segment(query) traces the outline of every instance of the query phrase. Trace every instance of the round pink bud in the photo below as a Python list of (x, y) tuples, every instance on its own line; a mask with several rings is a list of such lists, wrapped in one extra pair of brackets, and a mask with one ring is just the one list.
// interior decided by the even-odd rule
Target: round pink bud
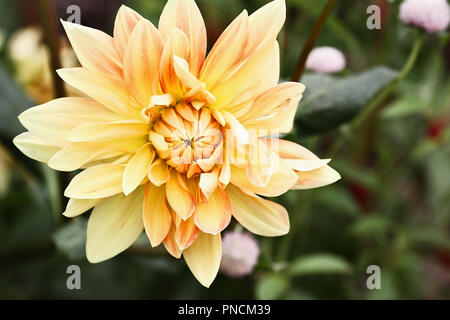
[(346, 66), (346, 60), (342, 52), (336, 48), (323, 46), (325, 47), (318, 47), (312, 50), (309, 55), (306, 64), (306, 68), (322, 74), (335, 73), (343, 70)]
[(447, 28), (450, 22), (450, 8), (446, 0), (404, 0), (400, 7), (400, 20), (406, 24), (414, 25), (424, 29), (429, 33), (433, 33), (444, 30)]
[(222, 240), (222, 257), (220, 269), (223, 273), (231, 277), (242, 277), (251, 273), (257, 263), (260, 252), (258, 244), (254, 237), (248, 233), (242, 232), (236, 232), (232, 231), (225, 234)]

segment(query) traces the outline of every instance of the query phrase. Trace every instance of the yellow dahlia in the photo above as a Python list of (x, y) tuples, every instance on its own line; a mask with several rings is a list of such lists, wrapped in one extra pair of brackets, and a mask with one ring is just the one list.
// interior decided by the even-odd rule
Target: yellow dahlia
[(18, 117), (28, 131), (15, 138), (15, 145), (29, 157), (46, 163), (55, 170), (68, 171), (85, 169), (74, 177), (64, 193), (70, 199), (64, 215), (73, 218), (94, 207), (88, 223), (86, 252), (89, 262), (100, 262), (115, 256), (129, 247), (145, 229), (152, 246), (163, 244), (169, 253), (176, 258), (183, 257), (194, 275), (202, 285), (209, 287), (217, 274), (221, 258), (221, 231), (227, 227), (232, 216), (249, 231), (262, 236), (281, 236), (289, 231), (288, 214), (282, 206), (257, 196), (278, 196), (291, 189), (308, 189), (332, 183), (340, 178), (339, 174), (308, 150), (294, 143), (270, 137), (291, 131), (296, 109), (305, 87), (301, 84), (292, 82), (279, 84), (279, 48), (276, 39), (285, 19), (285, 0), (273, 1), (249, 16), (245, 10), (226, 29), (206, 57), (206, 30), (200, 11), (193, 0), (169, 0), (161, 15), (158, 28), (130, 8), (122, 6), (117, 14), (113, 37), (94, 29), (63, 22), (66, 32), (82, 67), (57, 70), (62, 79), (84, 93), (87, 97), (60, 98), (28, 110)]

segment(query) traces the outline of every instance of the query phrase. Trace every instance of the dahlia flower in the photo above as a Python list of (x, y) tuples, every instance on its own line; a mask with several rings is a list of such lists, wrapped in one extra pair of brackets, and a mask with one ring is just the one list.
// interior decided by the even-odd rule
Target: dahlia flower
[(279, 49), (276, 38), (285, 20), (285, 4), (283, 0), (273, 1), (249, 16), (245, 10), (226, 28), (206, 57), (206, 30), (200, 11), (193, 0), (169, 0), (161, 15), (158, 28), (130, 8), (122, 6), (117, 13), (113, 37), (93, 29), (63, 21), (65, 30), (82, 67), (57, 70), (63, 80), (84, 93), (86, 97), (61, 98), (27, 110), (18, 117), (28, 131), (15, 138), (15, 145), (29, 157), (46, 163), (53, 169), (63, 171), (83, 170), (73, 178), (65, 191), (65, 196), (70, 198), (64, 216), (75, 217), (93, 208), (88, 222), (86, 252), (88, 261), (95, 263), (111, 258), (128, 248), (144, 230), (152, 246), (163, 244), (169, 253), (176, 258), (183, 257), (191, 271), (202, 285), (209, 287), (218, 271), (222, 254), (221, 233), (233, 217), (249, 231), (264, 236), (281, 236), (289, 231), (288, 215), (284, 207), (258, 196), (278, 196), (291, 189), (307, 189), (329, 184), (339, 179), (339, 174), (308, 150), (292, 142), (269, 138), (273, 132), (286, 133), (292, 129), (294, 115), (305, 86), (291, 82), (279, 84)]
[(222, 258), (220, 268), (221, 271), (231, 277), (240, 277), (250, 275), (257, 263), (260, 252), (258, 244), (254, 237), (250, 233), (230, 231), (225, 234), (222, 241)]
[(450, 8), (446, 0), (404, 0), (400, 6), (400, 15), (399, 13), (400, 20), (406, 24), (411, 24), (426, 30), (429, 33), (435, 33), (446, 29), (450, 22)]
[(312, 50), (309, 55), (306, 62), (306, 68), (314, 71), (318, 73), (325, 74), (334, 73), (342, 71), (346, 66), (346, 60), (342, 52), (336, 48), (324, 46), (325, 47), (318, 47)]

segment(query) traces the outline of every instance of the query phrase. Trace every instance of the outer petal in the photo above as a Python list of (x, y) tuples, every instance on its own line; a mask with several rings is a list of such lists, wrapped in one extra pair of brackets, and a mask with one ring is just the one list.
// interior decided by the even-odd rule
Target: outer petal
[(142, 205), (144, 193), (144, 187), (141, 187), (132, 194), (126, 197), (122, 194), (107, 199), (95, 207), (89, 219), (87, 230), (87, 238), (86, 249), (87, 259), (92, 263), (101, 262), (115, 256), (128, 248), (139, 236), (142, 232), (143, 228), (142, 209)]
[(14, 138), (13, 142), (18, 149), (28, 157), (34, 160), (46, 163), (54, 154), (60, 150), (60, 147), (55, 146), (47, 143), (42, 140), (34, 134), (30, 132), (24, 132)]
[(187, 249), (183, 253), (184, 258), (191, 271), (199, 282), (205, 287), (209, 287), (214, 280), (219, 269), (221, 259), (222, 251), (221, 237), (220, 234), (213, 235), (200, 232), (195, 242)]
[(143, 137), (148, 135), (148, 126), (145, 122), (131, 120), (127, 120), (114, 122), (87, 124), (81, 125), (72, 130), (67, 138), (69, 141), (76, 142), (81, 142), (104, 141), (128, 138)]
[(105, 199), (70, 199), (67, 204), (66, 209), (63, 213), (63, 215), (69, 218), (72, 218), (80, 215), (92, 208), (94, 207), (104, 200)]
[(143, 18), (136, 12), (130, 8), (124, 5), (122, 5), (119, 9), (116, 16), (114, 27), (114, 40), (119, 56), (122, 58), (124, 54), (126, 46), (127, 46), (129, 37), (133, 30), (136, 24)]
[(155, 155), (153, 150), (151, 149), (150, 144), (146, 144), (133, 156), (126, 166), (124, 171), (122, 185), (124, 194), (127, 195), (134, 191), (141, 183), (147, 175), (149, 169)]
[(341, 177), (339, 173), (327, 165), (313, 171), (301, 172), (297, 173), (298, 177), (298, 181), (293, 188), (295, 190), (316, 188), (331, 184), (339, 180)]
[(178, 259), (181, 257), (182, 251), (178, 246), (175, 237), (176, 228), (174, 223), (172, 223), (171, 227), (168, 234), (164, 240), (163, 242), (164, 246), (169, 253), (174, 257)]
[(169, 0), (166, 5), (161, 15), (158, 28), (163, 36), (166, 40), (170, 37), (170, 34), (174, 28), (178, 28), (185, 33), (189, 41), (190, 47), (189, 63), (191, 72), (196, 76), (198, 75), (205, 59), (207, 42), (206, 39), (206, 28), (201, 14), (194, 0)]
[(118, 164), (104, 164), (88, 168), (74, 177), (65, 191), (64, 196), (77, 199), (95, 199), (108, 197), (116, 194), (122, 192), (122, 178), (125, 166)]
[(87, 69), (99, 72), (111, 74), (118, 76), (122, 76), (122, 61), (117, 51), (112, 37), (101, 31), (69, 22), (65, 22), (61, 20), (70, 42), (82, 66)]
[(193, 213), (195, 209), (195, 200), (193, 195), (189, 190), (183, 177), (178, 173), (172, 170), (171, 177), (166, 184), (166, 192), (168, 201), (172, 209), (184, 220), (188, 219)]
[(231, 208), (230, 201), (226, 192), (226, 191), (218, 187), (206, 203), (198, 203), (194, 215), (195, 223), (202, 232), (213, 234), (218, 234), (227, 227), (231, 219)]
[(222, 34), (211, 50), (206, 59), (200, 74), (200, 80), (206, 83), (208, 89), (212, 88), (217, 83), (224, 79), (232, 70), (244, 57), (244, 52), (243, 52), (248, 40), (248, 15), (245, 9), (227, 28)]
[(176, 242), (178, 246), (182, 251), (190, 246), (191, 246), (198, 236), (199, 230), (195, 224), (192, 216), (185, 221), (181, 221), (177, 228), (175, 235)]
[(164, 187), (157, 187), (147, 182), (144, 199), (143, 208), (143, 217), (145, 230), (153, 248), (157, 246), (165, 239), (169, 232), (172, 224), (172, 220), (170, 212), (166, 204), (165, 197), (165, 191)]
[(159, 67), (163, 46), (163, 42), (159, 32), (147, 19), (142, 19), (135, 27), (130, 37), (126, 50), (124, 60), (124, 73), (125, 81), (131, 93), (143, 107), (147, 107), (150, 101), (150, 97), (161, 93), (159, 81)]
[(285, 208), (274, 202), (262, 199), (253, 194), (247, 194), (235, 186), (229, 184), (226, 190), (229, 196), (232, 208), (233, 216), (240, 224), (253, 233), (264, 236), (278, 236), (283, 235), (289, 232), (290, 227), (288, 214)]
[(52, 144), (63, 147), (69, 144), (67, 137), (70, 131), (81, 124), (115, 121), (121, 119), (118, 115), (93, 100), (88, 98), (71, 97), (56, 99), (41, 105), (28, 109), (19, 115), (19, 120), (23, 126), (46, 141)]
[(57, 70), (58, 75), (65, 81), (72, 86), (78, 89), (103, 105), (112, 111), (122, 116), (126, 119), (132, 118), (141, 119), (140, 110), (133, 107), (132, 103), (129, 97), (127, 89), (122, 79), (103, 73), (91, 71), (88, 71), (82, 68), (72, 68), (70, 69), (61, 69)]

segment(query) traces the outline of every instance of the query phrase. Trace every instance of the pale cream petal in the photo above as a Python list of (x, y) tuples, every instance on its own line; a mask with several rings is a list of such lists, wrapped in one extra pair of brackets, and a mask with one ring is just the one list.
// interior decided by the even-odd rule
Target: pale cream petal
[(163, 41), (159, 32), (148, 20), (142, 19), (135, 27), (129, 39), (124, 58), (124, 78), (130, 92), (142, 107), (148, 107), (151, 96), (160, 94), (161, 92), (159, 81), (159, 67), (163, 46)]
[(161, 244), (168, 234), (172, 224), (171, 214), (166, 204), (165, 197), (165, 187), (157, 187), (150, 183), (147, 183), (145, 191), (143, 210), (143, 218), (145, 231), (153, 248)]
[(28, 157), (34, 160), (47, 163), (51, 157), (62, 148), (52, 145), (48, 144), (34, 134), (30, 132), (25, 132), (15, 137), (13, 141), (14, 145), (23, 153)]
[(104, 261), (111, 258), (125, 250), (135, 242), (143, 230), (142, 210), (144, 194), (144, 187), (141, 187), (127, 197), (122, 194), (117, 195), (105, 200), (95, 207), (89, 219), (87, 230), (86, 255), (88, 260), (92, 263), (96, 263)]
[(123, 79), (104, 73), (89, 71), (83, 68), (72, 68), (70, 69), (61, 69), (57, 70), (58, 75), (66, 82), (70, 85), (81, 91), (112, 111), (122, 116), (126, 119), (141, 119), (140, 110), (133, 106)]
[(282, 159), (295, 159), (316, 160), (320, 160), (315, 154), (304, 147), (296, 143), (289, 141), (281, 139), (277, 139), (273, 142), (273, 139), (265, 139), (269, 143), (274, 143), (278, 144), (279, 154)]
[(298, 172), (298, 182), (294, 185), (292, 189), (297, 190), (316, 188), (328, 185), (333, 183), (341, 179), (340, 174), (336, 171), (327, 165), (318, 169), (310, 171), (304, 172)]
[(30, 108), (19, 115), (19, 119), (22, 125), (48, 143), (63, 147), (70, 143), (67, 139), (68, 134), (76, 127), (82, 124), (115, 121), (121, 120), (119, 116), (100, 104), (93, 100), (88, 98), (76, 97), (69, 97), (56, 99), (41, 105)]
[(94, 207), (103, 201), (105, 199), (69, 199), (66, 209), (63, 213), (64, 216), (68, 218), (72, 218), (80, 215), (84, 213), (90, 209)]
[(200, 174), (199, 186), (206, 199), (210, 199), (209, 198), (213, 192), (214, 192), (218, 185), (219, 170), (216, 167), (216, 169), (210, 172)]
[(66, 197), (78, 199), (95, 199), (108, 197), (122, 192), (122, 179), (125, 166), (118, 164), (102, 164), (86, 169), (74, 177), (66, 189), (64, 194)]
[(324, 166), (329, 163), (331, 159), (305, 160), (307, 159), (283, 159), (284, 162), (288, 164), (291, 168), (297, 171), (310, 171), (318, 169)]
[(218, 234), (226, 228), (230, 222), (231, 218), (231, 205), (226, 191), (218, 187), (213, 194), (212, 194), (207, 202), (203, 203), (197, 203), (196, 208), (194, 215), (195, 223), (200, 230), (206, 233), (214, 234)]
[(213, 235), (200, 232), (197, 237), (196, 241), (187, 249), (183, 251), (183, 255), (186, 262), (191, 271), (199, 282), (204, 286), (208, 288), (211, 285), (215, 278), (219, 269), (222, 253), (222, 243), (220, 234)]
[(195, 201), (194, 197), (191, 192), (190, 192), (182, 175), (173, 170), (171, 173), (171, 177), (167, 183), (165, 184), (166, 188), (166, 193), (168, 201), (172, 209), (184, 220), (188, 219), (193, 213), (195, 209)]
[(167, 40), (174, 28), (177, 28), (184, 32), (189, 40), (190, 48), (189, 60), (188, 60), (191, 70), (194, 75), (198, 75), (205, 59), (207, 42), (206, 39), (206, 28), (201, 14), (194, 0), (169, 0), (166, 5), (161, 15), (158, 28), (165, 39)]
[(145, 144), (131, 159), (126, 166), (124, 171), (122, 185), (123, 191), (125, 195), (127, 195), (134, 191), (141, 183), (147, 175), (151, 164), (155, 155), (154, 151), (151, 149), (150, 144)]
[(233, 216), (239, 223), (252, 233), (264, 236), (280, 236), (288, 233), (290, 227), (288, 214), (285, 208), (274, 202), (260, 198), (253, 194), (249, 193), (245, 193), (237, 187), (230, 184), (226, 189), (231, 203)]
[(132, 9), (122, 4), (117, 13), (114, 25), (114, 31), (113, 33), (114, 37), (114, 41), (119, 55), (122, 59), (125, 53), (125, 49), (128, 43), (128, 40), (135, 26), (142, 19), (142, 16)]
[(112, 37), (102, 31), (77, 24), (63, 21), (61, 20), (69, 40), (76, 55), (82, 66), (87, 69), (104, 73), (112, 74), (116, 76), (122, 76), (122, 61), (119, 55)]
[(72, 142), (85, 142), (114, 140), (126, 138), (143, 137), (148, 134), (148, 125), (144, 122), (132, 120), (125, 120), (123, 121), (105, 123), (98, 123), (81, 125), (72, 130), (68, 135), (67, 139)]

